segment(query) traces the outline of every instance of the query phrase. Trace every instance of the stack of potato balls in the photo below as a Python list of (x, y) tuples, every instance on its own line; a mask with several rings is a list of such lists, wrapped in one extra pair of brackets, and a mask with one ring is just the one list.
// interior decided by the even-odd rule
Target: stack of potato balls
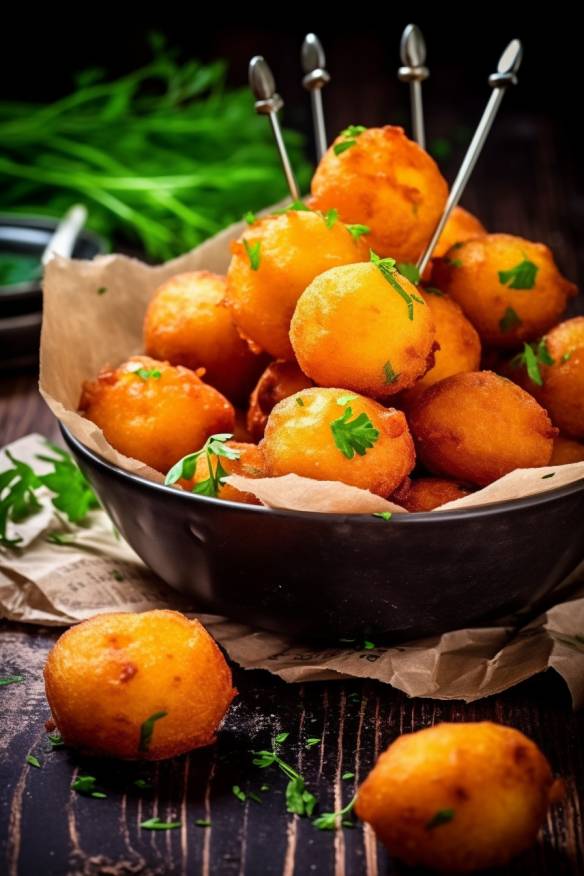
[(223, 483), (224, 476), (235, 472), (251, 478), (296, 474), (310, 478), (344, 482), (392, 499), (409, 511), (427, 511), (467, 494), (516, 469), (584, 461), (584, 316), (559, 322), (576, 287), (561, 275), (547, 246), (511, 235), (487, 232), (476, 218), (461, 208), (454, 209), (422, 279), (415, 266), (443, 211), (448, 188), (433, 159), (397, 127), (365, 128), (354, 125), (341, 132), (316, 169), (310, 198), (263, 217), (247, 216), (248, 227), (233, 246), (226, 278), (202, 270), (178, 275), (161, 285), (150, 302), (144, 324), (145, 356), (137, 356), (85, 383), (79, 409), (100, 427), (114, 448), (168, 475), (168, 481), (201, 494), (256, 504), (258, 500)]

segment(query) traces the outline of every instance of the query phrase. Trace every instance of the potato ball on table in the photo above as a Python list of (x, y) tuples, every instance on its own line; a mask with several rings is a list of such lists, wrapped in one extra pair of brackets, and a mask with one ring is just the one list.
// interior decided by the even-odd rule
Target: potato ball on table
[(392, 496), (392, 500), (409, 512), (429, 512), (447, 503), (468, 496), (473, 491), (469, 487), (448, 479), (435, 477), (422, 477), (414, 480), (407, 479), (403, 484)]
[(44, 674), (47, 699), (55, 722), (65, 744), (91, 754), (127, 759), (160, 760), (211, 744), (234, 695), (230, 670), (218, 646), (200, 623), (174, 611), (155, 610), (142, 613), (113, 613), (96, 616), (71, 628), (60, 637), (48, 656)]
[(433, 314), (413, 283), (397, 272), (393, 259), (379, 259), (372, 253), (374, 261), (331, 269), (317, 277), (300, 296), (291, 322), (290, 337), (301, 370), (320, 386), (340, 386), (379, 398), (385, 398), (413, 385), (434, 364), (435, 330)]
[(422, 866), (446, 872), (470, 872), (503, 865), (533, 844), (546, 817), (548, 807), (562, 797), (562, 783), (554, 780), (547, 759), (532, 741), (515, 729), (489, 722), (443, 723), (414, 733), (402, 735), (389, 746), (359, 789), (356, 806), (357, 815), (372, 826), (377, 836), (393, 855), (412, 866)]
[(507, 234), (489, 234), (482, 237), (455, 244), (445, 256), (434, 263), (432, 284), (453, 297), (458, 302), (485, 342), (493, 346), (507, 348), (538, 337), (558, 321), (566, 306), (568, 299), (576, 293), (576, 287), (561, 275), (547, 246)]
[(413, 404), (408, 412), (408, 419), (420, 460), (432, 473), (483, 487), (517, 468), (529, 468), (547, 465), (551, 457), (556, 432), (546, 411), (526, 392), (509, 380), (492, 372), (485, 371), (455, 374), (429, 387)]
[(102, 371), (95, 380), (85, 381), (79, 406), (82, 414), (102, 429), (107, 440), (117, 451), (141, 461), (165, 474), (177, 460), (203, 445), (210, 434), (233, 431), (234, 413), (232, 405), (214, 388), (206, 384), (192, 371), (181, 366), (176, 367), (144, 356), (135, 356), (115, 369)]
[(371, 247), (382, 256), (389, 256), (401, 262), (415, 263), (429, 240), (443, 211), (448, 192), (447, 185), (433, 159), (398, 127), (368, 128), (352, 125), (339, 135), (323, 157), (314, 175), (311, 186), (311, 206), (324, 211), (336, 207), (343, 222), (364, 225), (370, 229), (369, 242)]
[(282, 213), (254, 221), (240, 239), (232, 244), (233, 256), (228, 270), (226, 302), (242, 335), (276, 358), (294, 359), (289, 337), (289, 325), (298, 298), (315, 276), (332, 267), (360, 261), (367, 257), (368, 249), (361, 238), (359, 229), (351, 230), (336, 218), (336, 212), (331, 212), (326, 216), (306, 209), (290, 209)]
[(523, 352), (510, 361), (509, 375), (534, 396), (547, 410), (553, 422), (566, 435), (575, 438), (584, 438), (584, 315), (562, 322), (549, 331), (539, 342), (524, 346)]
[(205, 368), (204, 381), (217, 389), (236, 405), (245, 404), (254, 385), (266, 362), (265, 358), (253, 352), (237, 331), (230, 312), (224, 303), (226, 284), (225, 278), (207, 271), (195, 271), (176, 275), (165, 282), (156, 292), (147, 309), (144, 326), (145, 353), (154, 358), (193, 369)]
[(472, 324), (465, 316), (461, 308), (455, 301), (438, 290), (426, 291), (422, 289), (420, 293), (429, 308), (435, 324), (436, 341), (440, 348), (434, 353), (434, 364), (403, 396), (403, 402), (407, 406), (429, 386), (448, 376), (461, 372), (478, 370), (481, 359), (481, 344), (479, 336)]
[(382, 406), (373, 400), (338, 389), (316, 387), (299, 392), (276, 405), (269, 416), (264, 437), (260, 445), (264, 457), (267, 476), (278, 476), (292, 473), (317, 480), (340, 481), (386, 497), (392, 493), (414, 467), (415, 457), (413, 442), (403, 413)]
[(254, 440), (259, 442), (263, 436), (268, 416), (275, 405), (282, 400), (299, 391), (313, 386), (312, 382), (300, 369), (296, 362), (278, 360), (271, 363), (262, 374), (251, 395), (247, 418), (247, 429)]
[(182, 488), (200, 495), (205, 495), (224, 500), (239, 502), (246, 504), (261, 504), (252, 494), (241, 491), (222, 481), (224, 477), (234, 474), (249, 478), (259, 478), (265, 475), (265, 466), (262, 453), (256, 444), (227, 440), (228, 435), (218, 435), (210, 437), (201, 450), (186, 456), (175, 465), (167, 475), (165, 484), (179, 483)]

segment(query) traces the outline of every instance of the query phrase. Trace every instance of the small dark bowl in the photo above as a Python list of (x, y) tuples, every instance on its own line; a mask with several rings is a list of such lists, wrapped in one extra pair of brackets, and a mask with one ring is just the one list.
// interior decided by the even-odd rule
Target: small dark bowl
[(331, 640), (368, 635), (403, 640), (489, 622), (499, 617), (530, 611), (584, 558), (584, 480), (524, 499), (491, 504), (473, 510), (394, 515), (389, 522), (366, 515), (336, 515), (273, 510), (207, 498), (156, 484), (128, 473), (95, 455), (61, 426), (64, 439), (120, 532), (148, 566), (171, 586), (193, 598), (200, 609), (287, 634)]

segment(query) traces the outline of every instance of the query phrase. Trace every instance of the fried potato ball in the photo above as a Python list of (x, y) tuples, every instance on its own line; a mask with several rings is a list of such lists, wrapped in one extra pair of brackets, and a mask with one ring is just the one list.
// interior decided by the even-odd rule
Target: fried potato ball
[[(543, 340), (535, 348), (541, 382), (541, 386), (530, 377), (525, 366), (525, 353), (521, 358), (522, 365), (517, 366), (513, 360), (511, 364), (515, 366), (508, 371), (509, 375), (534, 396), (547, 410), (553, 422), (565, 434), (574, 438), (584, 438), (584, 316), (579, 316), (562, 322), (549, 331)], [(544, 355), (540, 354), (543, 343)]]
[(154, 610), (142, 613), (112, 613), (95, 616), (66, 631), (58, 640), (49, 654), (44, 671), (46, 693), (53, 717), (66, 745), (97, 755), (127, 759), (160, 760), (211, 744), (234, 695), (230, 669), (214, 640), (198, 621), (171, 610)]
[(282, 400), (299, 391), (313, 386), (312, 381), (301, 371), (296, 362), (290, 361), (276, 360), (269, 365), (261, 376), (251, 396), (247, 417), (247, 428), (254, 441), (259, 442), (263, 436), (268, 416), (275, 405)]
[(340, 386), (380, 398), (385, 398), (409, 387), (434, 364), (435, 328), (431, 309), (420, 296), (416, 287), (394, 269), (385, 271), (375, 264), (368, 262), (331, 269), (316, 277), (299, 298), (290, 327), (290, 338), (301, 370), (321, 386)]
[(391, 257), (401, 262), (416, 262), (435, 228), (445, 205), (448, 191), (446, 183), (433, 159), (415, 142), (407, 138), (401, 128), (392, 126), (364, 129), (360, 126), (352, 126), (339, 135), (323, 157), (313, 177), (311, 205), (320, 210), (337, 209), (343, 222), (364, 225), (370, 229), (369, 246), (380, 255)]
[(491, 371), (460, 373), (444, 379), (428, 388), (410, 407), (408, 419), (421, 461), (433, 473), (481, 486), (486, 485), (515, 469), (536, 467), (548, 464), (553, 449), (553, 439), (557, 433), (544, 409), (527, 393), (509, 380)]
[(291, 473), (319, 480), (340, 481), (372, 492), (384, 497), (390, 495), (410, 472), (415, 464), (415, 455), (413, 443), (404, 414), (399, 411), (385, 408), (370, 399), (333, 388), (323, 389), (315, 387), (301, 391), (277, 404), (269, 416), (264, 437), (260, 445), (265, 460), (267, 476), (277, 476)]
[(484, 341), (495, 347), (514, 347), (520, 342), (538, 337), (556, 323), (565, 309), (568, 298), (576, 293), (576, 287), (561, 275), (547, 246), (507, 234), (487, 234), (482, 237), (455, 244), (442, 259), (436, 260), (432, 276), (432, 283), (458, 301)]
[(457, 303), (448, 296), (419, 291), (429, 308), (435, 324), (437, 341), (439, 348), (434, 355), (434, 364), (415, 384), (412, 388), (404, 393), (404, 402), (407, 406), (429, 386), (450, 375), (467, 371), (475, 371), (479, 369), (481, 357), (481, 342), (478, 334)]
[(460, 206), (455, 206), (441, 234), (434, 250), (430, 261), (424, 273), (424, 280), (429, 280), (432, 273), (433, 260), (442, 257), (456, 244), (474, 238), (484, 236), (487, 232), (481, 222), (472, 214)]
[(176, 275), (161, 285), (150, 302), (145, 316), (144, 331), (145, 350), (149, 356), (194, 370), (204, 366), (204, 381), (213, 386), (235, 404), (245, 404), (258, 377), (266, 363), (265, 358), (253, 352), (237, 331), (230, 312), (224, 303), (226, 284), (225, 278), (208, 271), (195, 271)]
[(515, 729), (486, 721), (474, 723), (444, 723), (416, 732), (399, 736), (380, 757), (358, 792), (356, 811), (360, 818), (371, 824), (378, 838), (392, 854), (408, 864), (449, 872), (469, 872), (503, 865), (534, 843), (549, 806), (559, 798), (560, 784), (554, 781), (547, 759), (531, 740)]
[(391, 499), (409, 512), (428, 512), (447, 503), (465, 497), (473, 491), (467, 487), (449, 479), (434, 477), (424, 477), (413, 480), (407, 479), (393, 495)]
[(561, 465), (584, 461), (584, 443), (567, 438), (563, 436), (559, 435), (554, 440), (552, 455), (549, 465)]
[(195, 372), (181, 366), (176, 367), (144, 356), (134, 356), (114, 370), (104, 369), (95, 380), (84, 382), (79, 411), (102, 429), (107, 440), (118, 451), (143, 462), (165, 474), (177, 460), (201, 447), (211, 434), (233, 431), (234, 413), (232, 405), (215, 389), (202, 382)]
[(310, 211), (289, 210), (281, 214), (268, 216), (255, 221), (239, 240), (232, 244), (232, 259), (228, 270), (226, 302), (242, 335), (276, 358), (294, 359), (288, 334), (291, 316), (299, 296), (317, 275), (332, 267), (362, 260), (367, 257), (368, 249), (361, 238), (356, 239), (342, 222), (327, 223), (320, 214)]
[[(257, 445), (235, 441), (227, 441), (224, 446), (239, 454), (238, 459), (230, 459), (226, 457), (221, 457), (220, 462), (227, 475), (235, 474), (250, 478), (256, 478), (263, 477), (265, 473), (265, 466), (262, 453)], [(225, 500), (238, 502), (246, 504), (261, 504), (257, 498), (249, 493), (241, 491), (228, 484), (220, 484), (217, 497)], [(186, 489), (192, 490), (199, 484), (210, 479), (209, 458), (204, 454), (198, 458), (193, 479), (189, 481), (181, 481), (181, 485)], [(214, 474), (216, 473), (218, 457), (212, 455), (211, 464)]]

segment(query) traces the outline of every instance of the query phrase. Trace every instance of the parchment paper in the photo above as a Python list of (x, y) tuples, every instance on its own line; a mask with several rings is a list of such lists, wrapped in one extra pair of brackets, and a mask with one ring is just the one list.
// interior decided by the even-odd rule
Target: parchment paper
[[(142, 611), (167, 606), (198, 617), (235, 662), (247, 669), (262, 668), (290, 682), (357, 677), (372, 678), (391, 685), (411, 696), (472, 701), (506, 689), (543, 670), (554, 668), (569, 687), (575, 709), (584, 704), (584, 564), (556, 589), (557, 604), (519, 629), (508, 625), (456, 631), (394, 647), (363, 648), (361, 643), (324, 650), (222, 618), (195, 612), (197, 607), (162, 583), (115, 532), (109, 519), (102, 510), (91, 512), (89, 525), (81, 527), (66, 524), (53, 508), (48, 490), (42, 497), (43, 511), (18, 526), (11, 525), (10, 535), (22, 535), (22, 550), (0, 549), (0, 616), (24, 623), (65, 626), (96, 614), (111, 611)], [(36, 460), (37, 453), (47, 453), (43, 438), (33, 434), (10, 445), (12, 455), (41, 471), (43, 464)], [(47, 542), (49, 532), (65, 532), (72, 542), (65, 547)], [(0, 472), (9, 465), (4, 450), (0, 455)]]

